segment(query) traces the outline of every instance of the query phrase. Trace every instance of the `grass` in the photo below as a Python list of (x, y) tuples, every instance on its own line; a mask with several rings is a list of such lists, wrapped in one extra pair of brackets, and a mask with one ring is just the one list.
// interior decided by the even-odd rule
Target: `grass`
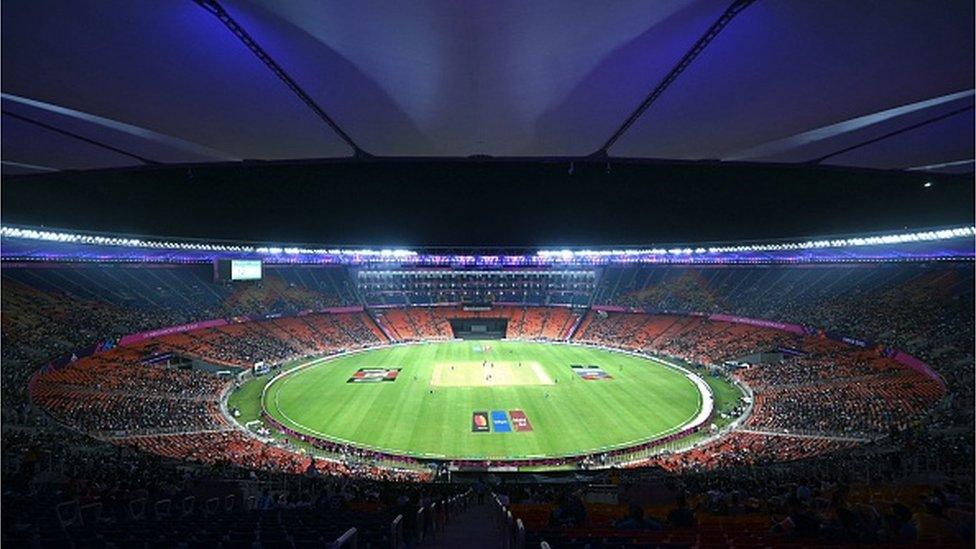
[(240, 409), (240, 415), (236, 418), (239, 423), (244, 424), (259, 419), (261, 410), (261, 403), (260, 401), (261, 393), (271, 376), (262, 376), (264, 377), (254, 378), (249, 380), (231, 394), (228, 399), (228, 407)]
[[(740, 400), (743, 395), (742, 391), (734, 385), (720, 377), (713, 376), (706, 373), (702, 373), (702, 377), (708, 384), (712, 391), (715, 399), (714, 404), (714, 409), (712, 421), (718, 428), (724, 427), (736, 419), (730, 415), (733, 409), (738, 405)], [(720, 414), (726, 414), (730, 417), (722, 418)]]
[[(473, 458), (520, 458), (573, 455), (633, 444), (678, 429), (696, 415), (701, 404), (696, 386), (680, 372), (652, 360), (592, 348), (511, 341), (472, 342), (468, 341), (389, 347), (325, 361), (292, 373), (270, 386), (265, 400), (269, 412), (283, 423), (304, 432), (404, 454), (428, 457)], [(523, 410), (532, 426), (531, 432), (472, 432), (472, 412)], [(267, 381), (261, 378), (245, 385), (231, 397), (230, 405), (242, 410), (242, 423), (258, 416), (260, 394)], [(395, 382), (346, 383), (360, 368), (401, 368)], [(573, 364), (601, 366), (614, 379), (584, 381), (569, 366)], [(480, 365), (486, 360), (497, 364), (498, 370), (490, 381), (484, 378), (488, 371)]]

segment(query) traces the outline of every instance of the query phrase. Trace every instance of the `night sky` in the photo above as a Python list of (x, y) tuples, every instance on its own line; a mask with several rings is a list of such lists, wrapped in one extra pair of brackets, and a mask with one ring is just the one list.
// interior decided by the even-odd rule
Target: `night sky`
[(3, 223), (151, 235), (237, 239), (259, 241), (400, 246), (478, 245), (541, 246), (675, 243), (826, 235), (967, 224), (973, 223), (974, 189), (971, 176), (927, 176), (923, 174), (792, 166), (697, 163), (613, 163), (608, 174), (604, 163), (577, 164), (571, 176), (566, 162), (418, 161), (337, 162), (179, 167), (116, 171), (74, 172), (5, 179), (2, 189)]

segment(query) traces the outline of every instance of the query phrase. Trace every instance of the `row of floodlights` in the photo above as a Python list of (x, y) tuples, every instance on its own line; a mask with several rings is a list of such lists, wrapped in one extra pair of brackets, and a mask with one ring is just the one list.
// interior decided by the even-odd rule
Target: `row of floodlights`
[(47, 231), (9, 227), (0, 227), (0, 236), (7, 238), (14, 238), (66, 243), (174, 250), (239, 253), (251, 253), (273, 255), (323, 255), (373, 257), (406, 258), (418, 255), (415, 251), (395, 249), (372, 250), (368, 249), (312, 249), (296, 247), (257, 247), (246, 245), (219, 244), (149, 240), (133, 238), (107, 237), (103, 236)]
[[(815, 240), (796, 242), (709, 247), (702, 247), (601, 250), (543, 250), (536, 252), (535, 257), (545, 262), (637, 257), (642, 256), (687, 256), (707, 254), (782, 251), (790, 251), (884, 245), (945, 240), (961, 238), (972, 238), (976, 233), (976, 226), (878, 236)], [(166, 241), (91, 235), (8, 227), (0, 227), (0, 237), (92, 245), (177, 250), (234, 253), (253, 253), (263, 255), (319, 255), (392, 261), (408, 261), (419, 256), (416, 251), (401, 249), (314, 249), (298, 247), (258, 247), (243, 245)]]
[(412, 276), (424, 278), (438, 278), (460, 276), (467, 278), (475, 278), (501, 276), (506, 278), (555, 277), (585, 277), (592, 278), (594, 274), (593, 270), (585, 271), (550, 270), (540, 271), (521, 271), (515, 272), (508, 270), (486, 271), (473, 271), (459, 270), (455, 271), (433, 270), (362, 270), (357, 275), (362, 278), (399, 277), (397, 278)]
[(944, 240), (976, 236), (976, 227), (962, 227), (958, 228), (890, 235), (784, 243), (738, 245), (732, 246), (685, 248), (669, 248), (610, 250), (574, 250), (540, 251), (537, 255), (544, 258), (579, 259), (606, 257), (619, 257), (653, 255), (661, 256), (668, 255), (691, 255), (750, 252), (787, 251), (884, 245)]

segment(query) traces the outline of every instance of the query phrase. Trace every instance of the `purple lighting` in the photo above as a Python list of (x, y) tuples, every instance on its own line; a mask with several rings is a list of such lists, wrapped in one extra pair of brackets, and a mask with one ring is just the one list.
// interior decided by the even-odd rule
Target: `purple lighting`
[(620, 264), (777, 264), (975, 260), (974, 237), (976, 230), (972, 226), (894, 234), (868, 235), (798, 241), (775, 241), (714, 244), (687, 244), (679, 246), (606, 249), (519, 250), (515, 254), (511, 248), (476, 249), (379, 249), (323, 248), (289, 244), (268, 246), (242, 242), (173, 241), (156, 238), (84, 233), (75, 233), (6, 226), (0, 229), (3, 247), (0, 255), (4, 261), (142, 262), (159, 263), (209, 263), (218, 258), (259, 259), (269, 264), (322, 264), (360, 266), (384, 265), (490, 267), (530, 267), (599, 266)]

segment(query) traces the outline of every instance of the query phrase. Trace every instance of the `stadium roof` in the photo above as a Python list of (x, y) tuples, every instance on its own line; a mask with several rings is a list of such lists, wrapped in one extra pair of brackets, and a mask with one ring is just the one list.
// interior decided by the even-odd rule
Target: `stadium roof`
[[(4, 4), (2, 24), (3, 174), (18, 174), (168, 164), (348, 157), (352, 155), (454, 157), (579, 157), (605, 153), (613, 157), (821, 163), (852, 167), (972, 172), (974, 153), (974, 8), (971, 0), (858, 2), (854, 1), (693, 0), (597, 2), (562, 0), (550, 2), (422, 0), (410, 3), (243, 0), (154, 1), (34, 0)], [(627, 120), (644, 102), (647, 109), (627, 128)]]

